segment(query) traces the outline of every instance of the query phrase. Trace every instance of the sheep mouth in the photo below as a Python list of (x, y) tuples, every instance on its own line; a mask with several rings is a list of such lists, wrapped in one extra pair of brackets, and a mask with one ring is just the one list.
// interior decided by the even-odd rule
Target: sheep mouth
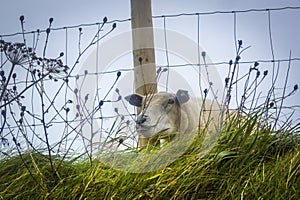
[(169, 129), (170, 128), (166, 128), (158, 131), (154, 131), (154, 130), (156, 126), (154, 125), (150, 126), (152, 125), (137, 125), (136, 128), (137, 132), (145, 137), (150, 137), (160, 135), (166, 134), (166, 133)]
[(138, 125), (137, 123), (136, 128), (136, 130), (139, 132), (148, 132), (152, 129), (155, 128), (155, 125)]

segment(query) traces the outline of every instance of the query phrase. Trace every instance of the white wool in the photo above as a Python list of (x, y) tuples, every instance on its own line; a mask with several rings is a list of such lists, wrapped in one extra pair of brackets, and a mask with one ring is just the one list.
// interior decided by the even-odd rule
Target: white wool
[[(148, 100), (143, 96), (143, 109), (139, 117), (145, 119), (140, 121), (143, 123), (137, 123), (137, 130), (141, 137), (148, 138), (154, 138), (160, 136), (166, 137), (167, 135), (171, 140), (174, 133), (179, 134), (189, 133), (198, 129), (198, 128), (202, 129), (206, 128), (209, 132), (217, 130), (219, 126), (221, 117), (220, 107), (212, 101), (207, 99), (203, 100), (195, 98), (184, 98), (187, 96), (183, 96), (183, 103), (179, 103), (181, 97), (171, 93), (161, 92), (151, 96)], [(172, 103), (168, 104), (168, 100), (176, 99), (176, 103)], [(188, 95), (187, 91), (183, 95)]]

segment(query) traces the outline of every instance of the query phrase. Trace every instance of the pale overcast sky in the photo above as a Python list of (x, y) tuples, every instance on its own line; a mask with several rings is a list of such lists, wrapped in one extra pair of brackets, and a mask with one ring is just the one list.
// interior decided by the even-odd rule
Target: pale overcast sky
[[(0, 34), (18, 32), (19, 31), (18, 20), (20, 15), (24, 15), (28, 22), (27, 26), (32, 28), (43, 27), (49, 18), (52, 17), (55, 19), (55, 26), (62, 26), (76, 24), (95, 22), (101, 20), (103, 16), (106, 16), (110, 19), (122, 19), (130, 17), (130, 0), (90, 0), (86, 1), (78, 0), (45, 0), (41, 1), (35, 0), (13, 0), (7, 1), (1, 0), (1, 6), (0, 21), (1, 27)], [(300, 2), (297, 0), (241, 0), (185, 0), (152, 0), (152, 5), (153, 15), (162, 15), (186, 12), (202, 12), (220, 10), (237, 10), (253, 8), (267, 8), (291, 6), (299, 6)]]
[[(50, 17), (54, 18), (53, 28), (100, 22), (106, 16), (109, 21), (119, 19), (130, 19), (130, 0), (18, 0), (0, 0), (0, 35), (12, 34), (21, 31), (19, 18), (22, 14), (25, 18), (25, 31), (45, 30), (48, 26), (48, 21)], [(198, 19), (196, 15), (171, 18), (166, 18), (166, 28), (186, 37), (188, 42), (192, 41), (193, 44), (197, 44), (199, 30), (200, 36), (200, 46), (206, 51), (213, 62), (227, 62), (235, 57), (234, 26), (234, 13), (227, 14), (201, 15), (199, 19), (200, 28), (198, 29)], [(253, 9), (261, 9), (287, 7), (300, 7), (300, 0), (152, 0), (152, 12), (154, 16), (185, 13), (197, 13), (219, 11), (233, 11)], [(272, 60), (272, 55), (270, 43), (268, 11), (262, 12), (236, 13), (236, 40), (243, 40), (243, 47), (252, 46), (242, 54), (242, 61)], [(300, 58), (300, 47), (299, 43), (300, 29), (300, 9), (281, 11), (270, 11), (272, 39), (275, 59), (288, 59), (290, 50), (293, 58)], [(122, 68), (132, 69), (132, 57), (129, 53), (130, 46), (124, 47), (128, 41), (120, 42), (116, 44), (117, 36), (130, 31), (130, 21), (117, 24), (117, 28), (101, 43), (102, 47), (107, 44), (108, 48), (99, 48), (104, 52), (99, 62), (105, 59), (105, 52), (107, 57), (116, 50), (123, 49), (127, 50), (108, 61), (108, 70), (118, 70)], [(73, 64), (78, 54), (78, 27), (74, 29), (68, 29), (67, 33), (63, 30), (51, 32), (47, 53), (47, 57), (57, 57), (61, 51), (66, 53), (64, 60), (69, 65)], [(198, 75), (192, 70), (183, 68), (184, 72), (180, 71), (174, 71), (185, 77), (178, 81), (175, 76), (171, 76), (170, 84), (183, 84), (185, 80), (189, 86), (197, 88)], [(292, 91), (295, 84), (300, 85), (300, 60), (292, 62), (286, 94)], [(133, 77), (123, 72), (117, 87), (125, 90), (120, 90), (123, 95), (127, 95), (126, 88), (131, 88), (129, 92), (133, 90)], [(275, 91), (279, 98), (282, 94), (288, 62), (280, 62), (280, 75)], [(97, 27), (83, 27), (81, 46), (86, 45), (93, 35)], [(111, 85), (115, 78), (115, 74), (107, 74), (99, 82), (101, 92), (105, 94), (104, 85)], [(198, 55), (196, 51), (186, 51), (184, 56), (170, 56), (170, 64), (180, 64), (185, 55)], [(299, 105), (300, 97), (300, 90), (295, 95), (285, 100), (286, 105)], [(262, 91), (261, 98), (265, 97), (271, 85), (270, 77), (263, 83), (258, 92)], [(156, 54), (157, 65), (166, 65), (166, 55), (164, 51)], [(217, 69), (222, 80), (227, 76), (228, 65), (218, 65)], [(87, 61), (95, 50), (94, 46), (80, 61), (83, 70)], [(273, 63), (259, 63), (260, 71), (269, 70), (270, 75)], [(164, 25), (163, 18), (156, 18), (152, 20), (155, 27), (162, 29)], [(19, 35), (11, 37), (2, 37), (6, 40), (22, 42), (22, 37)], [(249, 70), (250, 64), (244, 65), (240, 72)], [(114, 113), (113, 107), (103, 116), (110, 116)], [(300, 118), (300, 107), (295, 111), (295, 118)], [(40, 47), (44, 44), (44, 35), (40, 35)], [(35, 35), (29, 34), (27, 40), (29, 44)], [(179, 46), (184, 46), (184, 40), (174, 42)], [(104, 27), (104, 32), (110, 29), (111, 24)], [(57, 135), (53, 135), (53, 141), (57, 140)], [(63, 103), (57, 100), (56, 104)], [(170, 48), (170, 35), (168, 34)], [(25, 103), (30, 103), (30, 98)], [(111, 128), (110, 123), (106, 127)], [(115, 97), (108, 97), (109, 100)]]
[[(80, 0), (45, 0), (41, 1), (35, 0), (11, 0), (7, 1), (1, 0), (0, 25), (0, 35), (15, 33), (20, 31), (20, 27), (19, 16), (25, 15), (25, 26), (27, 31), (39, 29), (45, 29), (48, 25), (48, 19), (53, 16), (54, 20), (53, 27), (61, 27), (88, 23), (101, 22), (105, 15), (109, 20), (130, 18), (130, 0), (88, 0), (84, 1)], [(152, 0), (152, 9), (153, 15), (161, 15), (202, 12), (244, 10), (255, 8), (274, 8), (292, 6), (300, 6), (300, 0), (193, 0)], [(200, 36), (200, 44), (208, 53), (214, 62), (227, 61), (234, 58), (233, 25), (233, 15), (228, 15), (201, 16)], [(237, 39), (242, 39), (246, 47), (251, 44), (251, 48), (245, 52), (243, 60), (268, 60), (272, 59), (271, 55), (268, 31), (268, 23), (267, 12), (255, 13), (237, 14)], [(275, 59), (287, 59), (291, 49), (292, 57), (296, 57), (300, 58), (300, 49), (299, 44), (300, 26), (298, 21), (300, 18), (300, 10), (291, 10), (282, 12), (278, 11), (271, 13), (272, 33)], [(198, 16), (167, 19), (167, 28), (178, 32), (188, 37), (197, 42), (197, 17)], [(299, 78), (300, 70), (296, 68), (299, 63), (295, 62), (292, 66), (289, 85), (290, 90), (295, 83), (300, 85)], [(115, 31), (115, 35), (123, 31), (130, 30), (130, 23), (119, 23)], [(154, 19), (154, 26), (163, 28), (162, 19)], [(57, 42), (58, 51), (64, 51), (64, 47), (59, 47), (61, 42)], [(299, 94), (293, 100), (293, 104), (298, 104)], [(56, 42), (52, 40), (52, 45)]]

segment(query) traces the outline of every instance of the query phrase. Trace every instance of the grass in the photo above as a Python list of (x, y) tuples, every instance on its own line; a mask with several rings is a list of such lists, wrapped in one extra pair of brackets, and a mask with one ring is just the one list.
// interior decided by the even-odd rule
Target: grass
[(287, 127), (283, 130), (273, 131), (269, 128), (260, 128), (256, 123), (255, 114), (241, 122), (237, 119), (230, 119), (225, 125), (217, 145), (205, 156), (201, 158), (199, 153), (201, 148), (201, 137), (197, 137), (185, 153), (170, 165), (154, 172), (142, 173), (130, 173), (117, 170), (106, 166), (96, 159), (93, 160), (93, 164), (91, 167), (88, 159), (83, 159), (63, 160), (58, 157), (53, 159), (53, 164), (57, 169), (55, 174), (51, 173), (51, 167), (47, 157), (34, 152), (25, 152), (21, 155), (11, 156), (6, 154), (0, 162), (0, 199), (296, 199), (300, 198), (300, 124), (293, 127)]
[[(283, 92), (281, 97), (275, 99), (275, 84), (277, 77), (273, 64), (272, 86), (267, 94), (265, 103), (262, 107), (266, 115), (275, 118), (272, 126), (258, 123), (263, 113), (253, 113), (241, 119), (233, 117), (226, 121), (218, 142), (209, 153), (202, 156), (203, 151), (214, 137), (209, 137), (208, 142), (198, 135), (182, 156), (177, 157), (179, 151), (183, 149), (191, 137), (187, 135), (171, 149), (168, 143), (164, 148), (151, 148), (140, 151), (136, 150), (124, 152), (115, 157), (93, 158), (92, 151), (85, 151), (85, 157), (81, 156), (74, 158), (70, 154), (63, 157), (55, 156), (56, 145), (52, 146), (48, 138), (51, 126), (58, 121), (54, 119), (59, 115), (58, 106), (54, 107), (55, 112), (53, 118), (46, 115), (54, 103), (54, 99), (64, 90), (58, 90), (53, 99), (47, 103), (46, 98), (46, 92), (43, 87), (34, 87), (37, 83), (43, 85), (48, 77), (55, 82), (57, 74), (62, 71), (67, 72), (67, 67), (63, 65), (60, 59), (39, 59), (27, 49), (26, 44), (6, 42), (2, 40), (0, 47), (7, 57), (5, 63), (11, 64), (6, 77), (4, 70), (1, 74), (2, 84), (2, 91), (0, 95), (1, 115), (0, 145), (8, 145), (9, 141), (3, 135), (3, 130), (9, 130), (8, 137), (10, 135), (18, 153), (0, 152), (0, 199), (131, 199), (252, 199), (300, 199), (300, 123), (292, 127), (288, 121), (279, 130), (271, 127), (277, 127), (282, 115), (283, 100), (292, 95), (298, 90), (298, 85), (294, 85), (293, 90), (288, 93), (287, 88), (289, 70), (291, 63), (290, 56)], [(269, 73), (266, 69), (261, 76), (257, 61), (242, 77), (238, 74), (240, 56), (248, 47), (242, 49), (242, 41), (239, 39), (236, 58), (228, 63), (229, 70), (226, 78), (222, 106), (228, 107), (232, 96), (239, 96), (237, 92), (233, 94), (238, 83), (244, 85), (242, 97), (239, 108), (246, 108), (245, 103), (251, 101), (249, 112), (255, 109), (255, 99), (259, 100), (261, 94), (257, 88)], [(49, 66), (43, 64), (46, 74), (38, 75), (39, 79), (34, 78), (32, 83), (27, 85), (23, 88), (16, 85), (15, 79), (17, 75), (14, 70), (16, 64), (25, 67), (26, 74), (31, 73), (32, 77), (36, 77), (36, 70), (31, 71), (32, 67), (41, 67), (40, 62), (50, 62)], [(81, 99), (79, 87), (72, 89), (77, 99), (76, 111), (79, 117), (82, 113), (87, 118), (80, 118), (82, 127), (89, 124), (96, 112), (86, 113), (88, 95)], [(41, 105), (41, 112), (30, 113), (30, 106), (26, 107), (22, 99), (22, 94), (31, 88), (40, 95), (40, 99), (34, 102), (31, 96), (32, 104)], [(26, 128), (26, 116), (32, 116), (33, 121), (41, 118), (42, 129)], [(34, 140), (41, 142), (46, 149), (38, 149), (27, 139), (27, 132), (34, 132)], [(72, 69), (76, 66), (84, 52), (96, 43), (100, 28), (94, 38), (79, 55)], [(117, 78), (103, 99), (98, 102), (97, 110), (103, 106), (105, 99), (114, 87), (121, 74), (117, 71)], [(64, 142), (69, 143), (68, 135), (74, 131), (66, 128), (65, 129), (57, 151)], [(72, 102), (67, 101), (63, 106), (66, 112), (66, 119), (62, 122), (68, 122), (68, 115), (70, 108), (64, 106)], [(135, 169), (146, 169), (144, 173), (128, 173)], [(61, 86), (65, 85), (72, 72), (68, 72)], [(20, 16), (24, 42), (25, 37), (23, 25), (24, 17)], [(164, 161), (174, 161), (163, 167), (158, 169)], [(108, 166), (102, 163), (106, 158), (114, 168)], [(47, 32), (43, 57), (47, 46), (49, 32)], [(203, 91), (205, 99), (208, 91), (212, 91), (211, 87)], [(114, 23), (111, 29), (101, 39), (116, 28)], [(27, 145), (32, 151), (26, 152), (23, 147)], [(122, 99), (121, 95), (116, 88), (118, 99)], [(166, 72), (166, 67), (156, 75), (160, 78), (160, 72)], [(119, 167), (128, 171), (126, 172), (115, 169)], [(51, 18), (49, 26), (49, 31), (53, 20)], [(11, 123), (20, 128), (12, 128)], [(108, 19), (104, 18), (102, 27)], [(114, 132), (114, 125), (109, 134)], [(209, 80), (209, 86), (214, 83)], [(12, 97), (8, 102), (7, 96)], [(204, 61), (206, 54), (202, 54)], [(21, 135), (23, 140), (16, 136)], [(11, 104), (16, 106), (13, 110)], [(29, 56), (31, 60), (27, 63)], [(114, 111), (119, 115), (118, 110)], [(43, 133), (38, 132), (43, 129)]]

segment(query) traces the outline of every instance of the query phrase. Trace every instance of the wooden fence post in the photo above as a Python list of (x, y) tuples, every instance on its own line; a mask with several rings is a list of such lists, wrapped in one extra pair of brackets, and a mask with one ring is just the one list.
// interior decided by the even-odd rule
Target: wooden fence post
[[(131, 17), (132, 35), (133, 57), (135, 73), (134, 75), (135, 79), (135, 91), (140, 94), (145, 95), (153, 94), (157, 92), (156, 74), (155, 55), (154, 47), (153, 26), (152, 21), (151, 0), (131, 0)], [(150, 142), (149, 139), (139, 135), (139, 147), (144, 147)], [(140, 111), (138, 109), (138, 114)]]

